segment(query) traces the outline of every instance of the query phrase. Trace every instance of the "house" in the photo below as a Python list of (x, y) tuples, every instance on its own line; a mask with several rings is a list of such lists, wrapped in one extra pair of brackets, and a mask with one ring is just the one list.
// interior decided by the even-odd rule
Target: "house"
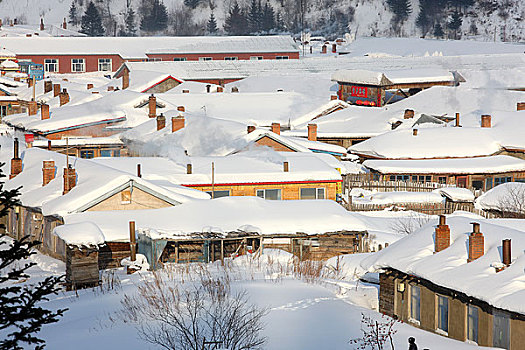
[(110, 137), (68, 138), (57, 140), (51, 140), (41, 139), (32, 141), (32, 146), (80, 158), (84, 158), (88, 159), (98, 157), (114, 157), (127, 156), (128, 154), (126, 147), (120, 138), (115, 136)]
[(435, 222), (424, 226), (416, 232), (390, 245), (364, 263), (372, 270), (380, 269), (379, 311), (419, 328), (461, 341), (468, 341), (479, 345), (513, 350), (522, 349), (525, 338), (525, 311), (523, 300), (525, 293), (523, 274), (525, 244), (524, 233), (499, 220), (474, 220), (470, 217), (457, 216), (447, 219), (442, 215), (437, 226)]
[(485, 212), (493, 214), (497, 217), (525, 219), (525, 183), (519, 182), (507, 182), (491, 189), (477, 198), (474, 204), (476, 208)]
[(78, 73), (104, 71), (112, 72), (119, 68), (125, 61), (176, 61), (243, 60), (292, 59), (299, 59), (299, 50), (294, 41), (290, 36), (223, 37), (219, 36), (199, 37), (78, 37), (73, 38), (33, 37), (8, 37), (2, 39), (2, 44), (6, 49), (15, 53), (18, 60), (29, 60), (35, 63), (43, 64), (46, 73)]

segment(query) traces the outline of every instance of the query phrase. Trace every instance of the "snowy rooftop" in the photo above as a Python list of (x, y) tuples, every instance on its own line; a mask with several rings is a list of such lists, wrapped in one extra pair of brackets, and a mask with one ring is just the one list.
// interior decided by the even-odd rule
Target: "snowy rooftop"
[(484, 193), (476, 199), (475, 204), (476, 208), (484, 210), (491, 210), (506, 211), (516, 213), (525, 214), (525, 209), (523, 206), (523, 201), (525, 198), (525, 183), (515, 182), (510, 182), (501, 184)]
[(499, 155), (495, 156), (470, 158), (438, 159), (406, 160), (367, 160), (362, 164), (366, 167), (385, 174), (488, 174), (525, 171), (525, 160), (505, 155)]
[(383, 73), (374, 71), (351, 69), (339, 70), (332, 74), (332, 81), (365, 85), (384, 86), (399, 84), (431, 82), (456, 81), (452, 72), (440, 69), (433, 68), (421, 69), (404, 69), (392, 70)]
[(223, 53), (246, 53), (269, 52), (299, 52), (298, 48), (290, 36), (242, 36), (236, 37), (220, 36), (193, 37), (112, 37), (49, 38), (31, 37), (2, 38), (2, 43), (7, 49), (19, 55), (84, 54), (119, 54), (124, 58), (146, 58), (148, 53), (162, 54)]
[[(481, 230), (485, 239), (484, 255), (473, 262), (467, 263), (468, 253), (468, 238), (472, 230), (472, 217), (449, 217), (447, 221), (451, 232), (451, 243), (450, 247), (438, 253), (434, 253), (434, 229), (436, 224), (434, 220), (416, 232), (392, 244), (380, 252), (364, 259), (361, 266), (367, 266), (371, 270), (389, 267), (416, 276), (429, 280), (435, 284), (461, 292), (467, 295), (484, 301), (498, 308), (525, 314), (525, 305), (523, 301), (525, 297), (525, 232), (497, 225), (499, 220), (475, 220), (481, 223)], [(501, 249), (502, 239), (512, 239), (512, 264), (501, 272), (496, 272), (492, 264), (502, 264)]]

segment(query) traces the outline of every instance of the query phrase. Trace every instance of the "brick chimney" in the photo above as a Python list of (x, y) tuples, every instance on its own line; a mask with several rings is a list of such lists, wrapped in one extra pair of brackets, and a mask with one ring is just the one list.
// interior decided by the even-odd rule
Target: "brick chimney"
[(63, 195), (66, 194), (72, 189), (76, 186), (77, 176), (75, 169), (70, 165), (67, 166), (69, 167), (65, 168), (64, 167), (63, 180), (64, 182)]
[(32, 101), (28, 102), (28, 114), (29, 116), (36, 115), (38, 111), (38, 106), (36, 101)]
[(43, 182), (42, 186), (46, 185), (55, 178), (55, 162), (52, 160), (46, 160), (48, 161), (43, 161), (43, 165), (42, 169), (43, 175)]
[(280, 123), (279, 123), (273, 122), (275, 123), (272, 123), (271, 127), (271, 131), (276, 134), (280, 135)]
[(165, 127), (166, 121), (166, 119), (162, 112), (160, 115), (156, 117), (156, 119), (157, 131), (161, 130)]
[(326, 44), (324, 44), (321, 49), (321, 53), (324, 54), (328, 53), (327, 52), (327, 48)]
[(45, 104), (41, 104), (41, 120), (45, 120), (50, 118), (50, 109), (49, 105), (44, 103)]
[(182, 93), (190, 93), (190, 90), (186, 89), (184, 89), (183, 88)]
[(88, 83), (87, 86), (87, 90), (89, 90), (94, 88), (94, 84), (90, 83)]
[(283, 163), (283, 171), (285, 172), (289, 172), (289, 163), (290, 162), (286, 161), (284, 162)]
[(112, 86), (108, 86), (107, 89), (107, 91), (113, 91), (116, 89)]
[(185, 119), (183, 115), (181, 113), (179, 116), (171, 118), (172, 124), (172, 133), (184, 128), (185, 124)]
[(187, 174), (192, 174), (192, 165), (193, 164), (189, 163), (187, 165)]
[(517, 105), (517, 111), (525, 110), (525, 102), (518, 102)]
[(480, 230), (480, 223), (473, 223), (473, 232), (469, 236), (469, 242), (468, 263), (479, 258), (484, 255), (484, 237)]
[(177, 111), (181, 112), (185, 112), (185, 107), (183, 106), (178, 106), (177, 109)]
[(338, 96), (336, 95), (331, 95), (330, 98), (331, 101), (336, 100), (338, 100)]
[(404, 114), (404, 119), (410, 119), (414, 117), (414, 110), (410, 109), (405, 109)]
[(317, 124), (308, 124), (308, 140), (313, 141), (317, 141)]
[(439, 215), (439, 225), (436, 227), (434, 240), (435, 242), (435, 253), (442, 251), (450, 246), (450, 228), (446, 223), (446, 219), (445, 215)]
[(61, 88), (60, 84), (52, 84), (53, 92), (53, 97), (55, 97), (59, 96)]
[(123, 71), (122, 82), (122, 88), (123, 90), (128, 88), (130, 83), (129, 70), (125, 68)]
[(455, 113), (455, 125), (456, 127), (460, 127), (461, 126), (460, 123), (460, 113)]
[(63, 29), (67, 29), (67, 25), (66, 18), (64, 18), (63, 21), (62, 27)]
[(66, 88), (65, 87), (59, 95), (60, 102), (60, 106), (62, 106), (68, 103), (70, 100), (69, 94)]
[(18, 175), (18, 174), (22, 172), (22, 161), (20, 157), (19, 159), (19, 143), (18, 138), (14, 138), (14, 152), (13, 157), (11, 160), (11, 170), (10, 179), (11, 179)]
[(334, 43), (332, 45), (332, 53), (336, 53), (337, 51), (337, 45), (338, 44)]
[(225, 89), (221, 86), (219, 86), (218, 85), (217, 90), (218, 93), (222, 93), (224, 90)]
[(149, 97), (148, 106), (149, 110), (148, 117), (151, 118), (155, 118), (156, 116), (156, 98), (152, 93)]
[(511, 240), (509, 239), (504, 239), (502, 242), (502, 248), (503, 262), (506, 266), (510, 266), (512, 257), (511, 252)]
[(42, 17), (40, 23), (40, 31), (44, 31), (45, 29), (44, 21)]
[(491, 126), (491, 115), (482, 115), (481, 118), (481, 127), (484, 128), (490, 128)]
[(252, 125), (248, 125), (247, 128), (247, 132), (248, 134), (254, 131), (255, 131), (256, 127)]
[(53, 90), (53, 86), (52, 81), (44, 81), (44, 93), (47, 93)]
[(413, 136), (417, 136), (418, 134), (418, 129), (414, 128), (416, 129), (413, 129)]

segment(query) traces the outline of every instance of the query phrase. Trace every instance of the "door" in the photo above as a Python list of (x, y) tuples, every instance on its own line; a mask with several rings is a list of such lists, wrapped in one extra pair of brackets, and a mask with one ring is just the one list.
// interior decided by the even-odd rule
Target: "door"
[(456, 183), (457, 187), (464, 188), (468, 187), (467, 186), (467, 176), (457, 176), (456, 179)]

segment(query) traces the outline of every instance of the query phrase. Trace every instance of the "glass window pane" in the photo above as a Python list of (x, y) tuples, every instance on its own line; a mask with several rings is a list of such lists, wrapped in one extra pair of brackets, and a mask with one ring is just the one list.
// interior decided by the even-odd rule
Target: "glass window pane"
[(448, 300), (447, 298), (442, 296), (438, 296), (438, 328), (446, 332), (448, 332)]
[(493, 316), (493, 346), (506, 349), (509, 349), (510, 342), (509, 331), (509, 319), (507, 314), (497, 311), (495, 311)]
[(100, 156), (103, 157), (111, 157), (112, 155), (112, 154), (111, 150), (101, 150), (100, 152)]
[[(228, 190), (216, 190), (218, 191), (213, 191), (213, 198), (218, 198), (230, 196), (230, 191)], [(212, 195), (212, 191), (205, 191), (209, 194)]]
[(317, 191), (317, 199), (325, 199), (325, 189), (323, 188), (318, 188)]
[(478, 341), (478, 308), (474, 306), (468, 304), (467, 330), (467, 337), (468, 339), (477, 343)]
[(264, 190), (257, 190), (256, 193), (257, 196), (263, 198), (264, 198)]
[(314, 188), (301, 188), (300, 191), (300, 199), (316, 199), (316, 189)]
[(281, 190), (279, 189), (266, 189), (265, 192), (265, 199), (270, 200), (280, 200), (281, 198)]
[(411, 318), (415, 320), (420, 321), (420, 288), (416, 286), (412, 286), (410, 287), (411, 291), (411, 299), (410, 303), (411, 309)]

